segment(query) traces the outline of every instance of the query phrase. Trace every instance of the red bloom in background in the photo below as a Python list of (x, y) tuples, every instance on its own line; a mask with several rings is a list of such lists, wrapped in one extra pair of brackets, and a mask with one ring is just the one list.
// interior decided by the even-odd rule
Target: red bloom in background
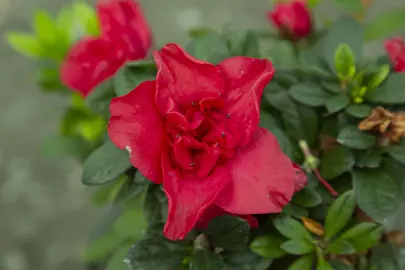
[(198, 225), (203, 227), (207, 219), (227, 213), (240, 216), (249, 220), (249, 215), (280, 212), (285, 204), (289, 202), (295, 191), (305, 185), (306, 178), (281, 150), (276, 138), (267, 130), (259, 127), (259, 105), (263, 90), (275, 73), (272, 64), (266, 60), (242, 57), (233, 57), (225, 60), (216, 66), (196, 59), (189, 55), (176, 44), (169, 44), (153, 54), (159, 71), (156, 80), (143, 82), (127, 95), (113, 99), (110, 106), (111, 116), (108, 129), (110, 138), (119, 148), (127, 150), (130, 154), (132, 164), (147, 178), (156, 183), (162, 183), (168, 200), (169, 211), (164, 233), (170, 239), (183, 239), (192, 228)]
[(91, 90), (108, 78), (114, 75), (119, 68), (128, 60), (136, 60), (145, 58), (151, 45), (152, 41), (149, 28), (141, 10), (140, 5), (132, 0), (99, 0), (97, 6), (97, 13), (101, 29), (101, 33), (99, 37), (85, 37), (73, 46), (67, 56), (61, 68), (61, 77), (64, 84), (86, 96), (91, 92)]
[(267, 14), (269, 20), (275, 25), (282, 35), (283, 35), (287, 38), (295, 40), (299, 38), (307, 37), (311, 33), (312, 29), (312, 21), (310, 9), (306, 5), (306, 1), (300, 0), (294, 0), (289, 3), (277, 3), (272, 11), (269, 11)]
[(388, 40), (386, 40), (384, 44), (386, 51), (393, 65), (396, 72), (405, 72), (405, 44), (402, 39), (398, 37), (399, 38), (395, 38)]

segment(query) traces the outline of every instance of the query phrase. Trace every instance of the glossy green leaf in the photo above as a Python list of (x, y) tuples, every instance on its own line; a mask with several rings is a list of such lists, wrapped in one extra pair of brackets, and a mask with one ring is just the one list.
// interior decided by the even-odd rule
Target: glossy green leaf
[(305, 188), (300, 191), (294, 195), (292, 202), (295, 204), (305, 207), (311, 208), (316, 206), (322, 203), (322, 199), (320, 195), (313, 189), (307, 188)]
[(371, 102), (379, 104), (401, 104), (405, 103), (405, 91), (402, 90), (405, 89), (405, 73), (396, 73), (389, 75), (385, 83), (375, 89), (373, 89), (367, 97)]
[(375, 223), (369, 222), (365, 222), (356, 225), (345, 232), (338, 238), (349, 241), (354, 248), (356, 252), (362, 252), (367, 250), (372, 247), (379, 242), (383, 231), (383, 228), (379, 225)]
[(117, 177), (123, 173), (132, 166), (129, 160), (129, 156), (127, 152), (123, 150), (117, 148), (113, 143), (108, 141), (103, 145), (90, 154), (85, 161), (83, 167), (83, 175), (82, 180), (84, 184), (89, 185), (102, 185), (107, 183), (113, 180)]
[(40, 57), (44, 55), (44, 53), (43, 49), (39, 40), (35, 35), (26, 33), (18, 32), (8, 32), (6, 35), (6, 39), (8, 44), (17, 52), (25, 56), (30, 57)]
[(260, 57), (259, 44), (259, 40), (258, 36), (255, 31), (251, 30), (233, 30), (231, 31), (225, 31), (224, 37), (228, 46), (229, 50), (233, 56), (238, 56), (242, 55), (248, 57)]
[(376, 221), (381, 222), (385, 221), (385, 219), (394, 213), (401, 201), (401, 192), (402, 188), (401, 183), (401, 179), (398, 179), (398, 175), (394, 174), (391, 170), (386, 170), (384, 166), (377, 169), (355, 170), (353, 173), (353, 184), (356, 191), (356, 197), (358, 206), (367, 214)]
[(147, 221), (150, 225), (158, 223), (164, 223), (167, 218), (167, 203), (166, 198), (162, 189), (160, 185), (152, 184), (149, 185), (144, 199), (143, 208), (144, 214)]
[(293, 239), (286, 242), (281, 245), (281, 248), (290, 254), (298, 255), (302, 255), (307, 254), (315, 250), (315, 246), (314, 244), (309, 242), (305, 239)]
[(309, 255), (302, 256), (298, 259), (291, 265), (289, 267), (287, 270), (312, 270), (312, 267), (314, 260), (313, 256), (311, 254), (307, 254)]
[(302, 223), (290, 217), (286, 216), (281, 216), (274, 219), (273, 223), (277, 230), (284, 236), (291, 239), (304, 239), (311, 240), (312, 236), (306, 229), (302, 224)]
[(267, 235), (265, 236), (261, 236), (257, 237), (252, 241), (250, 245), (250, 249), (257, 254), (263, 257), (268, 258), (278, 258), (282, 257), (287, 253), (282, 249), (280, 248), (281, 244), (285, 242), (285, 238), (282, 237), (277, 235)]
[(369, 105), (363, 104), (353, 104), (346, 108), (346, 113), (354, 117), (359, 118), (364, 118), (370, 115), (372, 109)]
[(347, 148), (343, 147), (339, 147), (331, 150), (325, 153), (321, 158), (319, 170), (321, 174), (325, 179), (330, 180), (335, 178), (342, 174), (351, 170), (355, 163), (354, 154)]
[(232, 252), (233, 251), (239, 251), (246, 247), (249, 238), (250, 228), (246, 220), (236, 217), (228, 215), (224, 215), (216, 218), (210, 222), (208, 228), (205, 233), (208, 238), (212, 244), (216, 247), (224, 249), (226, 251)]
[(214, 64), (217, 64), (223, 60), (232, 56), (224, 39), (222, 39), (220, 35), (214, 32), (209, 32), (204, 35), (192, 39), (190, 43), (186, 46), (186, 50), (192, 55), (197, 58)]
[(104, 82), (91, 91), (89, 95), (86, 98), (86, 104), (90, 109), (93, 112), (107, 119), (109, 118), (109, 109), (110, 103), (112, 98), (116, 96), (114, 91), (114, 87), (111, 79)]
[(356, 63), (361, 59), (363, 52), (363, 32), (361, 27), (357, 21), (353, 18), (349, 16), (342, 16), (337, 19), (328, 30), (326, 34), (322, 38), (317, 46), (321, 55), (326, 61), (331, 71), (335, 71), (337, 75), (337, 71), (335, 65), (335, 54), (336, 50), (341, 44), (345, 44), (349, 47), (353, 54)]
[(386, 64), (380, 66), (378, 71), (374, 74), (371, 77), (368, 82), (367, 87), (368, 89), (372, 89), (376, 88), (386, 79), (389, 74), (391, 68), (390, 65)]
[(207, 250), (200, 250), (202, 251), (197, 251), (192, 257), (190, 264), (190, 270), (225, 270), (225, 266), (223, 261), (220, 255), (218, 254), (213, 253)]
[(340, 44), (337, 48), (334, 55), (335, 55), (335, 70), (336, 70), (339, 77), (339, 78), (344, 79), (349, 79), (353, 77), (356, 73), (356, 64), (353, 53), (352, 52), (350, 48), (347, 44)]
[(355, 248), (353, 246), (350, 241), (342, 239), (338, 239), (328, 244), (327, 251), (332, 254), (335, 255), (343, 255), (352, 254), (356, 252)]
[(357, 126), (351, 125), (342, 129), (338, 135), (337, 140), (339, 143), (343, 145), (353, 149), (364, 150), (368, 149), (374, 146), (376, 142), (376, 137), (373, 135), (367, 132), (362, 131), (357, 128)]
[(125, 66), (118, 70), (112, 80), (113, 82), (114, 90), (117, 96), (122, 96), (128, 93), (134, 89), (141, 83), (147, 80), (154, 80), (156, 76), (156, 68), (154, 62), (152, 66), (144, 68), (138, 65), (136, 68), (132, 66)]
[(392, 158), (404, 165), (405, 165), (405, 145), (403, 144), (399, 144), (397, 145), (393, 145), (389, 146), (384, 149), (384, 152), (391, 156)]
[(365, 39), (368, 40), (381, 39), (385, 37), (390, 37), (395, 31), (405, 28), (405, 8), (397, 8), (386, 11), (382, 13), (378, 13), (365, 27)]
[(356, 166), (360, 167), (361, 168), (375, 168), (379, 167), (382, 161), (382, 153), (380, 149), (376, 148), (373, 148), (366, 151), (363, 151), (357, 155), (356, 162)]
[(296, 101), (309, 106), (313, 106), (315, 107), (324, 105), (326, 101), (330, 98), (330, 95), (321, 88), (318, 86), (314, 84), (304, 83), (299, 83), (301, 84), (296, 84), (291, 87), (288, 92)]
[(124, 263), (124, 260), (128, 252), (132, 246), (133, 244), (128, 243), (123, 245), (122, 245), (108, 261), (107, 265), (105, 270), (128, 270), (128, 266)]
[(348, 96), (344, 95), (336, 95), (331, 97), (327, 100), (325, 105), (328, 112), (331, 113), (335, 113), (340, 111), (346, 108), (350, 103), (350, 99)]
[(38, 10), (35, 12), (34, 23), (34, 28), (36, 32), (37, 36), (41, 43), (51, 46), (55, 46), (56, 47), (58, 41), (59, 33), (57, 26), (52, 18), (48, 12), (44, 10)]
[(347, 224), (351, 218), (356, 206), (356, 200), (354, 192), (350, 190), (339, 196), (335, 201), (329, 208), (327, 216), (325, 222), (325, 235), (327, 238), (331, 238), (342, 230)]

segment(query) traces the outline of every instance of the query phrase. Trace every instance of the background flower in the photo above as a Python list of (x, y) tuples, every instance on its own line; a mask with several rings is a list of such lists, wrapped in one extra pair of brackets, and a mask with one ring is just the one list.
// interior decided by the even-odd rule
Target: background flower
[(99, 0), (97, 6), (97, 13), (101, 29), (100, 37), (85, 37), (72, 47), (63, 64), (61, 70), (61, 77), (63, 82), (72, 89), (80, 92), (83, 96), (87, 96), (91, 91), (95, 87), (111, 76), (128, 60), (137, 60), (145, 58), (151, 45), (152, 41), (150, 31), (139, 4), (131, 0)]

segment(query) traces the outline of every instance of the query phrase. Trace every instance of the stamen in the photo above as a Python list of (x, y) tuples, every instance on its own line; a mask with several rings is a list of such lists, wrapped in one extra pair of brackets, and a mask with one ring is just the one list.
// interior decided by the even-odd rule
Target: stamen
[(193, 162), (191, 162), (190, 165), (190, 167), (194, 167), (195, 163)]

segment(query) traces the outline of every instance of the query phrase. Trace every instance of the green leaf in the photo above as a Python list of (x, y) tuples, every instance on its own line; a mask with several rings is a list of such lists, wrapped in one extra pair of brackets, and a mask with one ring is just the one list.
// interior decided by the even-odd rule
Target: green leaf
[(336, 50), (335, 53), (335, 70), (336, 70), (339, 77), (339, 78), (344, 79), (349, 79), (353, 77), (356, 73), (356, 64), (353, 53), (352, 52), (350, 48), (347, 44), (340, 44)]
[(354, 192), (351, 189), (338, 197), (335, 201), (329, 208), (327, 216), (325, 222), (325, 235), (327, 238), (331, 238), (342, 230), (347, 224), (351, 218), (356, 206), (356, 200)]
[(384, 149), (384, 152), (391, 156), (392, 158), (404, 165), (405, 165), (405, 146), (404, 144), (400, 144), (398, 145), (393, 145), (389, 146)]
[(387, 11), (383, 13), (378, 13), (371, 22), (368, 23), (365, 27), (365, 34), (364, 36), (366, 40), (383, 39), (381, 38), (389, 37), (395, 32), (404, 28), (405, 26), (405, 9), (397, 7), (397, 8)]
[(42, 152), (45, 156), (56, 157), (54, 156), (63, 157), (75, 157), (84, 158), (89, 154), (92, 149), (91, 145), (82, 138), (78, 136), (74, 136), (54, 135), (46, 140), (43, 146)]
[(127, 207), (125, 210), (113, 224), (113, 230), (123, 238), (129, 238), (132, 240), (138, 240), (142, 235), (143, 231), (146, 226), (145, 219), (141, 207)]
[(239, 270), (268, 270), (273, 261), (272, 259), (260, 257), (260, 256), (246, 248), (245, 250), (238, 252), (227, 253), (227, 252), (222, 253), (222, 257), (226, 266), (226, 269)]
[(364, 150), (368, 149), (374, 146), (376, 142), (376, 138), (375, 136), (363, 131), (360, 130), (355, 126), (353, 124), (342, 129), (338, 135), (337, 140), (339, 143), (343, 145), (353, 149)]
[(125, 260), (124, 261), (130, 269), (137, 270), (143, 270), (147, 269), (160, 270), (181, 269), (181, 265), (183, 260), (188, 254), (188, 250), (179, 243), (166, 240), (167, 239), (156, 237), (158, 238), (149, 238), (138, 241), (130, 250)]
[(220, 255), (218, 254), (213, 253), (207, 250), (200, 250), (202, 251), (197, 251), (193, 256), (190, 263), (190, 270), (225, 270), (225, 266), (223, 261)]
[(128, 270), (128, 266), (124, 263), (124, 260), (128, 252), (128, 251), (132, 246), (132, 244), (123, 244), (108, 261), (107, 265), (105, 270)]
[(379, 222), (383, 222), (388, 217), (395, 212), (400, 203), (402, 189), (399, 177), (390, 170), (386, 170), (384, 166), (380, 168), (376, 169), (355, 170), (353, 173), (353, 183), (356, 194), (357, 203), (360, 208), (373, 219)]
[(83, 175), (82, 180), (84, 184), (89, 185), (100, 185), (105, 184), (113, 180), (124, 172), (132, 166), (129, 160), (129, 156), (127, 152), (123, 150), (117, 148), (112, 142), (108, 141), (103, 145), (90, 154), (85, 161), (83, 167)]
[(58, 39), (59, 32), (57, 27), (54, 21), (48, 12), (43, 10), (38, 10), (35, 12), (34, 23), (34, 28), (35, 30), (39, 40), (43, 43), (49, 46), (53, 46), (57, 45)]
[(374, 74), (372, 76), (369, 80), (367, 86), (368, 89), (372, 89), (376, 88), (386, 79), (390, 72), (391, 67), (387, 64), (380, 66), (378, 71)]
[(287, 216), (294, 217), (298, 219), (302, 218), (303, 217), (307, 217), (309, 213), (308, 214), (308, 210), (305, 207), (297, 205), (291, 204), (292, 203), (285, 205), (283, 209), (283, 213), (287, 215)]
[(395, 73), (388, 76), (386, 82), (379, 87), (375, 89), (373, 89), (367, 97), (370, 101), (375, 103), (390, 104), (401, 104), (405, 103), (405, 73)]
[(149, 186), (144, 200), (143, 209), (145, 217), (149, 225), (159, 223), (165, 223), (167, 216), (167, 201), (162, 189), (162, 185), (151, 184)]
[(298, 259), (291, 265), (289, 267), (287, 270), (312, 270), (313, 261), (313, 257), (311, 254), (307, 254), (309, 255), (302, 256)]
[(359, 118), (364, 118), (370, 115), (372, 109), (369, 105), (363, 104), (353, 104), (346, 108), (346, 113), (354, 117)]
[(314, 244), (310, 243), (305, 239), (294, 239), (286, 242), (281, 245), (281, 248), (287, 252), (291, 254), (298, 255), (303, 255), (311, 252), (314, 251), (315, 247)]
[(350, 241), (342, 239), (338, 239), (334, 241), (333, 241), (328, 245), (327, 250), (330, 253), (334, 255), (341, 255), (352, 254), (356, 252), (355, 248), (352, 245)]
[(381, 237), (383, 229), (380, 225), (370, 222), (365, 222), (356, 225), (345, 232), (338, 239), (346, 240), (350, 242), (354, 248), (356, 252), (363, 252), (374, 246), (374, 245), (378, 243)]
[(260, 57), (259, 46), (259, 40), (257, 34), (252, 30), (232, 30), (230, 31), (225, 31), (224, 36), (229, 50), (233, 56), (238, 56), (242, 55), (248, 57)]
[(228, 49), (226, 42), (221, 38), (221, 36), (214, 32), (207, 32), (205, 35), (197, 37), (191, 40), (191, 42), (187, 46), (185, 50), (195, 57), (201, 60), (209, 62), (215, 64), (217, 64), (223, 60), (232, 56)]
[(314, 84), (306, 83), (299, 83), (301, 84), (296, 84), (291, 87), (288, 92), (295, 100), (301, 103), (306, 105), (315, 107), (324, 105), (326, 101), (330, 98), (330, 95), (324, 91), (318, 86)]
[(339, 259), (335, 259), (331, 261), (330, 264), (332, 267), (332, 269), (337, 270), (355, 270), (355, 268), (351, 266), (345, 264), (341, 261)]
[(275, 135), (282, 150), (288, 157), (293, 158), (295, 150), (295, 149), (290, 140), (288, 136), (279, 124), (275, 118), (268, 113), (264, 111), (263, 110), (260, 114), (260, 126), (265, 128), (269, 130), (273, 135)]
[(111, 78), (101, 84), (91, 91), (89, 95), (86, 98), (86, 104), (90, 109), (93, 112), (107, 119), (109, 118), (109, 106), (112, 98), (115, 97), (115, 94)]
[(348, 148), (344, 147), (339, 147), (331, 150), (327, 152), (322, 156), (319, 169), (321, 174), (325, 179), (330, 180), (335, 178), (342, 174), (351, 170), (355, 163), (354, 155)]
[(206, 235), (212, 244), (216, 247), (222, 248), (226, 251), (233, 252), (242, 250), (247, 245), (250, 232), (250, 228), (246, 220), (241, 219), (241, 218), (228, 215), (224, 215), (216, 218), (209, 223)]
[[(83, 35), (98, 36), (100, 32), (100, 27), (97, 15), (94, 8), (84, 1), (77, 1), (72, 5), (73, 18), (76, 18), (74, 27), (79, 27), (82, 29), (75, 29), (79, 34), (80, 36)], [(71, 27), (71, 23), (70, 25), (65, 25), (65, 28)]]
[(331, 93), (332, 94), (341, 94), (342, 92), (341, 88), (339, 84), (335, 82), (321, 82), (320, 84), (322, 88)]
[[(266, 58), (272, 61), (273, 64), (277, 70), (281, 68), (287, 68), (296, 67), (298, 63), (294, 47), (292, 43), (286, 40), (273, 39), (270, 44), (268, 44), (269, 49), (265, 52)], [(278, 77), (282, 72), (278, 71), (275, 75), (273, 79), (277, 81)], [(296, 80), (298, 78), (293, 78)]]
[(318, 260), (316, 270), (335, 270), (332, 267), (323, 257), (321, 258), (318, 257)]
[(320, 195), (313, 189), (307, 188), (305, 188), (300, 191), (294, 195), (292, 202), (295, 204), (302, 205), (300, 206), (311, 208), (316, 206), (322, 203), (322, 199)]
[(361, 0), (335, 0), (334, 2), (346, 10), (352, 13), (358, 13), (362, 11), (363, 9), (363, 5)]
[(374, 148), (369, 149), (369, 150), (359, 153), (358, 157), (356, 160), (356, 166), (360, 167), (361, 168), (375, 168), (379, 167), (382, 161), (382, 154), (380, 149)]
[(286, 253), (280, 246), (286, 240), (282, 237), (277, 235), (267, 235), (265, 236), (261, 236), (257, 237), (252, 241), (250, 245), (250, 249), (257, 254), (263, 257), (268, 258), (278, 258), (283, 257)]
[(6, 39), (8, 44), (17, 52), (25, 56), (30, 57), (40, 57), (44, 55), (44, 53), (42, 49), (41, 44), (39, 40), (35, 35), (26, 33), (18, 32), (10, 32), (6, 33)]
[(398, 268), (397, 259), (397, 249), (392, 245), (388, 243), (387, 243), (380, 245), (372, 250), (372, 255), (370, 261), (370, 269), (383, 270), (401, 270)]
[(335, 113), (340, 111), (346, 108), (350, 103), (350, 99), (348, 96), (344, 95), (337, 95), (330, 97), (326, 102), (326, 108), (329, 113)]
[(337, 72), (335, 68), (335, 52), (338, 47), (342, 44), (348, 45), (352, 52), (357, 63), (362, 57), (363, 51), (363, 32), (361, 27), (357, 21), (353, 18), (349, 16), (342, 16), (337, 19), (329, 29), (326, 34), (322, 37), (317, 47), (319, 46), (320, 53), (327, 63), (330, 69), (331, 70)]
[(128, 93), (134, 89), (141, 83), (147, 80), (151, 80), (155, 79), (156, 75), (156, 69), (153, 62), (153, 66), (146, 68), (138, 67), (136, 68), (132, 66), (125, 66), (118, 70), (112, 80), (113, 82), (115, 94), (118, 96), (122, 96)]
[(290, 239), (304, 239), (311, 240), (312, 236), (300, 222), (290, 217), (286, 216), (282, 216), (275, 218), (273, 221), (275, 228), (284, 236)]

